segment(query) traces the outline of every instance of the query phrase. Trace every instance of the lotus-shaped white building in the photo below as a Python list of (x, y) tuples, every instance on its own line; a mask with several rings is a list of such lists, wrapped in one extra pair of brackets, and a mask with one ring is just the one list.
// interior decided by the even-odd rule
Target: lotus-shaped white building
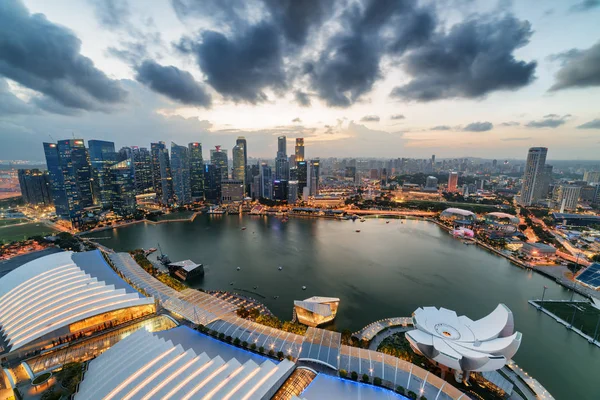
[(501, 368), (512, 358), (519, 348), (522, 336), (520, 332), (514, 332), (514, 324), (512, 312), (504, 304), (500, 304), (493, 312), (480, 320), (474, 321), (465, 316), (458, 316), (454, 311), (442, 308), (429, 307), (419, 308), (413, 313), (413, 322), (416, 329), (406, 332), (406, 337), (414, 351), (425, 356), (434, 361), (455, 371), (458, 380), (463, 371), (493, 371)]

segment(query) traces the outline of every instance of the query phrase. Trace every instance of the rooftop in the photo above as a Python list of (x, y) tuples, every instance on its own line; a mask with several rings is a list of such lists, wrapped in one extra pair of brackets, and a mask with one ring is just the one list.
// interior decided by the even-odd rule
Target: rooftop
[(180, 267), (183, 269), (188, 272), (189, 272), (195, 269), (201, 265), (202, 264), (197, 264), (190, 260), (182, 260), (184, 261), (175, 262), (168, 265), (171, 266)]

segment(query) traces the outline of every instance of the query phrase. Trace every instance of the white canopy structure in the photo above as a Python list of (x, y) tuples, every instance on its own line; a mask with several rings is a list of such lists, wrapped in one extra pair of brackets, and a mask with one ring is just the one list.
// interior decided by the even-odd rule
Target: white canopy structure
[(237, 399), (241, 400), (258, 399), (269, 399), (294, 369), (294, 363), (285, 359), (277, 364), (267, 359), (259, 364), (251, 359), (242, 363), (235, 358), (225, 361), (221, 356), (209, 357), (206, 353), (196, 354), (193, 349), (184, 349), (181, 344), (177, 344), (141, 329), (121, 341), (92, 361), (75, 397), (76, 400), (109, 399), (164, 399)]
[(512, 312), (503, 304), (499, 304), (493, 312), (480, 320), (474, 321), (465, 316), (458, 316), (454, 311), (442, 308), (429, 307), (419, 308), (413, 313), (413, 322), (416, 329), (406, 333), (406, 337), (415, 351), (441, 364), (458, 372), (467, 371), (493, 371), (501, 368), (516, 354), (521, 342), (521, 333), (514, 331), (514, 324)]
[(313, 296), (313, 297), (300, 301), (294, 301), (294, 308), (299, 322), (306, 325), (314, 327), (332, 321), (336, 316), (340, 300), (339, 298)]

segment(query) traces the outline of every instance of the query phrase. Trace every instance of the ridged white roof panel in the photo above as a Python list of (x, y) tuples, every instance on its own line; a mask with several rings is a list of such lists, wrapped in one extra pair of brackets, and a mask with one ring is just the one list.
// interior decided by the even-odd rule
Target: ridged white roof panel
[(27, 263), (0, 278), (0, 330), (11, 351), (15, 350), (47, 334), (81, 320), (92, 316), (127, 307), (149, 304), (153, 304), (153, 299), (143, 297), (118, 277), (103, 260), (98, 251), (85, 253), (61, 252), (42, 257)]

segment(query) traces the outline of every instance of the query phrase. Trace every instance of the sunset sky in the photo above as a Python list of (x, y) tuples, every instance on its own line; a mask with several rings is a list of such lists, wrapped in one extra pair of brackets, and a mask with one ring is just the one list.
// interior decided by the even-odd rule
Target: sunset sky
[(149, 146), (151, 141), (203, 142), (205, 157), (215, 144), (231, 150), (238, 135), (247, 137), (249, 156), (275, 158), (277, 135), (287, 134), (290, 147), (294, 137), (305, 137), (308, 157), (451, 157), (525, 158), (528, 146), (547, 146), (550, 159), (600, 159), (600, 0), (529, 0), (507, 1), (444, 0), (433, 1), (351, 0), (324, 1), (238, 0), (1, 0), (0, 5), (0, 137), (4, 138), (0, 159), (43, 160), (42, 142), (74, 137), (115, 141), (118, 146)]

